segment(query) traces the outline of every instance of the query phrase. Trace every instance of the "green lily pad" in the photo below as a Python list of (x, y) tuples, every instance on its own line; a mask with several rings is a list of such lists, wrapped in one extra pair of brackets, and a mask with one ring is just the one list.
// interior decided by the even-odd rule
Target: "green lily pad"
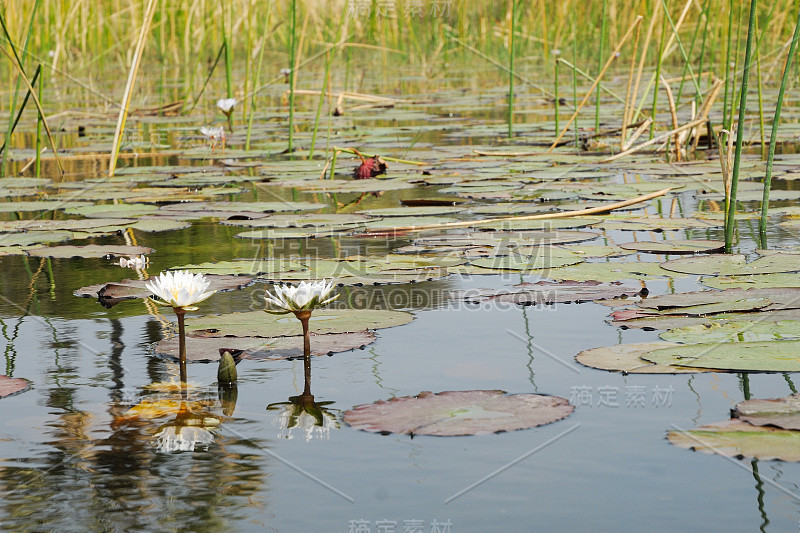
[[(91, 298), (97, 298), (106, 307), (111, 307), (123, 300), (151, 297), (152, 293), (145, 287), (147, 280), (139, 280), (126, 279), (116, 282), (110, 282), (87, 286), (76, 290), (73, 294), (80, 297)], [(209, 290), (224, 292), (241, 289), (251, 284), (254, 279), (244, 276), (207, 275), (206, 279), (210, 282)]]
[[(292, 314), (284, 315), (275, 315), (260, 311), (205, 316), (191, 319), (187, 325), (187, 335), (198, 337), (264, 337), (295, 336), (302, 332), (300, 323)], [(368, 329), (378, 329), (402, 325), (410, 322), (414, 317), (410, 313), (395, 311), (366, 309), (360, 310), (323, 308), (315, 310), (309, 322), (311, 332), (317, 334), (359, 332)]]
[[(800, 308), (800, 289), (794, 288), (772, 288), (762, 289), (754, 288), (748, 289), (734, 288), (720, 291), (702, 291), (654, 296), (641, 301), (638, 305), (641, 308), (662, 311), (673, 309), (675, 313), (682, 313), (683, 309), (706, 305), (731, 303), (734, 307), (730, 310), (743, 310), (740, 305), (736, 303), (744, 300), (767, 299), (771, 304), (763, 308), (766, 312), (782, 309), (795, 309)], [(724, 312), (725, 308), (716, 312)]]
[(286, 180), (272, 183), (279, 186), (294, 188), (306, 191), (341, 193), (358, 193), (386, 191), (413, 188), (413, 184), (401, 179), (369, 179), (349, 180), (328, 179), (324, 180)]
[(154, 217), (152, 218), (142, 218), (130, 226), (130, 228), (141, 232), (152, 233), (168, 231), (174, 231), (184, 229), (191, 226), (189, 222), (168, 219), (165, 217)]
[(0, 213), (21, 212), (55, 211), (64, 210), (71, 208), (89, 205), (85, 202), (81, 201), (57, 200), (37, 200), (35, 201), (0, 202)]
[(669, 342), (651, 342), (622, 344), (585, 350), (579, 353), (575, 358), (577, 362), (587, 367), (616, 372), (640, 374), (673, 374), (706, 372), (710, 370), (699, 368), (690, 368), (658, 364), (642, 359), (642, 356), (654, 350), (674, 345)]
[(401, 433), (413, 435), (460, 436), (503, 432), (531, 428), (555, 422), (569, 416), (574, 409), (564, 398), (534, 394), (508, 394), (499, 390), (477, 390), (473, 391), (447, 391), (438, 393), (422, 392), (416, 396), (396, 397), (386, 401), (381, 400), (372, 404), (360, 405), (344, 413), (344, 421), (355, 429), (382, 434)]
[(800, 395), (795, 394), (787, 397), (775, 399), (753, 399), (739, 402), (732, 411), (732, 416), (755, 426), (771, 426), (788, 430), (800, 430)]
[(398, 207), (388, 208), (368, 209), (355, 212), (361, 215), (366, 215), (376, 217), (397, 217), (434, 216), (452, 214), (463, 212), (463, 207), (455, 206), (422, 206), (418, 207)]
[(596, 224), (595, 220), (584, 218), (572, 217), (568, 218), (545, 219), (523, 220), (508, 220), (480, 225), (480, 229), (488, 229), (504, 231), (550, 231), (568, 229), (584, 228)]
[(29, 249), (26, 253), (31, 256), (38, 257), (65, 258), (103, 258), (107, 256), (118, 257), (130, 257), (149, 254), (155, 251), (152, 248), (139, 246), (111, 245), (87, 245), (83, 246), (58, 246)]
[(340, 230), (344, 229), (349, 230), (375, 220), (371, 217), (355, 214), (280, 214), (254, 220), (225, 220), (221, 224), (239, 226), (265, 228), (322, 228)]
[(749, 457), (764, 460), (778, 460), (790, 462), (800, 462), (800, 431), (786, 430), (768, 427), (759, 427), (737, 419), (732, 419), (727, 421), (703, 426), (687, 431), (675, 430), (668, 432), (667, 438), (673, 444), (679, 447), (710, 454), (716, 454), (734, 458)]
[(585, 262), (580, 264), (553, 269), (547, 272), (547, 278), (554, 280), (593, 281), (608, 282), (619, 281), (627, 279), (643, 280), (670, 277), (675, 277), (675, 273), (663, 269), (656, 263), (645, 262), (637, 263), (607, 262)]
[(83, 216), (90, 218), (107, 218), (130, 217), (137, 217), (146, 214), (151, 214), (158, 211), (158, 207), (154, 205), (142, 204), (108, 204), (90, 205), (82, 204), (79, 206), (65, 209), (65, 213)]
[(477, 259), (472, 261), (471, 265), (478, 267), (496, 270), (507, 270), (524, 271), (548, 269), (577, 264), (583, 262), (583, 258), (578, 254), (562, 248), (550, 247), (540, 247), (536, 255), (528, 256), (516, 255)]
[(661, 263), (662, 268), (672, 271), (688, 274), (707, 275), (717, 276), (721, 275), (728, 276), (795, 272), (800, 271), (800, 256), (793, 254), (774, 253), (747, 263), (745, 255), (716, 255), (681, 258)]
[(698, 324), (672, 329), (659, 335), (663, 340), (682, 344), (719, 342), (724, 343), (766, 341), (800, 340), (800, 321), (780, 321), (770, 322), (734, 321), (719, 322), (715, 321), (708, 324)]
[(780, 372), (793, 372), (800, 371), (800, 341), (777, 341), (772, 342), (703, 343), (699, 344), (681, 345), (665, 349), (655, 350), (642, 356), (645, 360), (660, 364), (688, 367), (695, 367), (715, 369), (727, 371)]
[(41, 244), (67, 241), (77, 237), (77, 235), (69, 231), (31, 231), (33, 232), (13, 233), (8, 233), (0, 234), (0, 246), (6, 247), (13, 246), (28, 246), (36, 244)]
[(519, 305), (538, 305), (558, 303), (578, 303), (640, 295), (641, 287), (627, 286), (617, 282), (611, 283), (602, 283), (593, 281), (581, 282), (568, 281), (558, 282), (539, 281), (535, 283), (526, 282), (515, 286), (514, 290), (481, 291), (477, 294), (466, 293), (462, 299), (471, 302), (482, 302), (515, 303)]
[[(214, 362), (220, 359), (221, 350), (242, 350), (243, 352), (239, 357), (244, 359), (265, 360), (279, 360), (303, 357), (303, 336), (294, 336), (271, 338), (237, 337), (200, 337), (186, 336), (187, 362)], [(375, 333), (367, 330), (358, 332), (324, 334), (311, 336), (311, 355), (316, 356), (329, 355), (361, 348), (372, 343), (376, 338)], [(157, 355), (174, 360), (178, 359), (179, 348), (177, 336), (157, 342), (154, 349)]]
[(741, 288), (756, 288), (760, 289), (775, 288), (800, 288), (800, 276), (796, 273), (775, 273), (773, 274), (754, 274), (738, 276), (727, 276), (707, 277), (701, 278), (700, 282), (704, 285), (709, 287), (718, 289)]
[(713, 240), (670, 240), (666, 241), (650, 241), (623, 243), (618, 246), (624, 249), (657, 254), (683, 254), (706, 253), (720, 250), (724, 248), (724, 242)]

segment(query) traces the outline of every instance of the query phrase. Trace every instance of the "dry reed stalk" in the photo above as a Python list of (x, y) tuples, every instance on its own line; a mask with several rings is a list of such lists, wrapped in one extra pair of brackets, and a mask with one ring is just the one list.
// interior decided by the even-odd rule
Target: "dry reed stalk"
[[(723, 83), (721, 79), (716, 78), (713, 84), (698, 111), (697, 118), (707, 118), (714, 103), (722, 89)], [(693, 141), (692, 148), (693, 152), (698, 146), (700, 135), (696, 133)]]
[[(668, 98), (668, 102), (672, 119), (673, 129), (674, 130), (678, 128), (678, 120), (674, 97), (670, 86), (662, 76), (661, 81), (664, 86)], [(678, 162), (681, 160), (680, 137), (680, 132), (674, 134), (676, 158)]]
[(600, 161), (602, 163), (607, 163), (641, 150), (654, 144), (664, 141), (675, 134), (688, 129), (696, 127), (708, 121), (706, 117), (690, 122), (674, 130), (669, 131), (665, 133), (636, 146), (607, 158)]
[(630, 118), (629, 101), (630, 103), (635, 66), (636, 57), (638, 52), (639, 38), (640, 36), (641, 24), (637, 28), (633, 51), (631, 55), (631, 62), (628, 79), (625, 99), (623, 113), (622, 128), (620, 138), (620, 147), (624, 146), (627, 133), (627, 129)]
[(121, 142), (121, 136), (124, 129), (133, 89), (140, 64), (146, 38), (159, 0), (149, 0), (144, 16), (140, 33), (136, 45), (132, 62), (130, 69), (118, 118), (112, 148), (111, 157), (109, 164), (108, 176), (113, 178), (116, 167), (116, 163), (120, 148)]
[[(655, 25), (660, 15), (660, 10), (656, 10), (650, 22), (643, 47), (642, 48), (636, 79), (632, 93), (633, 102), (636, 102), (647, 53), (654, 30)], [(630, 121), (635, 121), (638, 114), (638, 110), (641, 106), (641, 104), (634, 113), (631, 109), (628, 119)]]
[(575, 120), (582, 107), (586, 104), (605, 73), (616, 58), (619, 51), (643, 18), (640, 14), (635, 20), (613, 51), (584, 98), (578, 106), (561, 132), (548, 150), (550, 153), (558, 144), (558, 143)]
[(622, 151), (628, 150), (632, 145), (644, 132), (648, 130), (653, 121), (652, 117), (649, 117), (641, 123), (631, 136), (631, 137), (622, 147)]
[(431, 230), (436, 229), (447, 229), (469, 227), (507, 221), (540, 220), (567, 218), (595, 214), (604, 213), (653, 199), (666, 194), (673, 189), (671, 187), (631, 199), (593, 208), (544, 214), (515, 216), (477, 220), (435, 224), (412, 226), (402, 226), (386, 230), (372, 232), (368, 231), (356, 235), (361, 236), (370, 236), (389, 235), (401, 232), (405, 233)]

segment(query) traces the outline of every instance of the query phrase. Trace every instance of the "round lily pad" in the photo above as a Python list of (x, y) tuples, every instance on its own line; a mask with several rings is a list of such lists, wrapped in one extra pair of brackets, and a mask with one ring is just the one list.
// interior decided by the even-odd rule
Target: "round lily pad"
[(745, 255), (721, 255), (690, 257), (673, 260), (661, 263), (661, 267), (667, 270), (688, 274), (709, 275), (715, 276), (720, 275), (730, 276), (739, 275), (762, 274), (793, 272), (800, 271), (800, 255), (775, 253), (760, 258), (747, 264)]
[(738, 419), (732, 419), (728, 421), (706, 425), (687, 431), (674, 430), (668, 432), (667, 438), (673, 444), (679, 447), (710, 454), (717, 454), (734, 458), (749, 457), (764, 460), (778, 460), (792, 462), (800, 462), (800, 431), (787, 430), (769, 427), (758, 427)]
[(657, 254), (683, 254), (706, 253), (720, 250), (724, 248), (724, 242), (715, 240), (670, 240), (666, 241), (648, 241), (623, 243), (618, 246), (624, 249)]
[(787, 397), (775, 399), (752, 399), (738, 403), (732, 411), (733, 416), (752, 425), (759, 426), (770, 426), (790, 430), (800, 430), (800, 395), (796, 394)]
[(699, 281), (704, 285), (712, 288), (725, 289), (738, 287), (745, 288), (800, 288), (800, 276), (796, 273), (777, 273), (773, 274), (756, 274), (737, 276), (728, 276), (704, 277)]
[(158, 207), (153, 205), (141, 204), (111, 204), (89, 205), (81, 204), (80, 206), (72, 207), (65, 210), (66, 213), (84, 216), (90, 218), (107, 218), (130, 217), (137, 217), (146, 214), (150, 214), (158, 211)]
[(634, 263), (630, 262), (584, 262), (576, 265), (553, 269), (547, 272), (547, 277), (554, 280), (593, 281), (610, 282), (631, 279), (653, 279), (665, 277), (676, 277), (675, 273), (662, 269), (657, 263), (645, 262)]
[(366, 215), (376, 217), (402, 217), (425, 216), (434, 216), (459, 213), (463, 211), (463, 207), (455, 206), (421, 206), (417, 207), (400, 207), (386, 208), (368, 209), (355, 212), (361, 215)]
[(0, 375), (0, 399), (16, 394), (21, 393), (29, 389), (30, 385), (27, 380), (19, 378), (14, 378), (4, 375)]
[(766, 311), (772, 311), (782, 309), (795, 309), (800, 308), (800, 288), (768, 288), (764, 289), (754, 288), (749, 289), (733, 288), (720, 291), (697, 291), (686, 293), (670, 294), (651, 297), (638, 303), (638, 307), (661, 311), (673, 309), (675, 313), (682, 313), (684, 309), (707, 305), (731, 303), (731, 310), (744, 310), (736, 303), (745, 300), (767, 300), (770, 304), (762, 309)]
[[(118, 282), (109, 282), (83, 287), (74, 292), (75, 297), (96, 298), (106, 307), (110, 307), (123, 300), (149, 297), (153, 295), (145, 286), (148, 280), (139, 280), (125, 279)], [(224, 275), (216, 275), (210, 274), (205, 277), (210, 283), (209, 290), (223, 292), (241, 289), (247, 286), (253, 282), (253, 278), (244, 276)]]
[[(61, 242), (70, 240), (75, 238), (78, 234), (68, 231), (59, 230), (55, 231), (36, 231), (16, 233), (7, 233), (0, 235), (0, 245), (5, 246), (28, 246), (36, 244), (42, 244), (54, 242)], [(81, 234), (87, 236), (89, 234)]]
[(113, 245), (87, 245), (83, 246), (59, 246), (35, 248), (27, 250), (28, 255), (36, 257), (67, 258), (102, 258), (107, 256), (120, 257), (128, 257), (151, 254), (154, 250), (152, 248), (137, 246)]
[(466, 295), (463, 299), (473, 302), (482, 302), (486, 301), (508, 303), (515, 303), (521, 305), (536, 305), (557, 303), (578, 302), (576, 303), (640, 295), (641, 287), (626, 286), (618, 282), (606, 283), (592, 281), (582, 282), (567, 281), (559, 282), (540, 281), (535, 283), (523, 283), (515, 286), (513, 290), (499, 290), (474, 296)]
[(478, 259), (471, 262), (472, 265), (483, 268), (499, 270), (516, 270), (523, 271), (547, 269), (577, 264), (583, 262), (583, 257), (568, 250), (562, 248), (548, 247), (539, 247), (536, 255), (528, 256), (518, 255), (497, 257)]
[(668, 342), (653, 342), (622, 344), (613, 346), (594, 348), (580, 352), (576, 357), (576, 361), (588, 367), (615, 372), (642, 374), (673, 374), (706, 372), (706, 369), (688, 368), (657, 364), (642, 359), (643, 355), (655, 350), (674, 345)]
[[(301, 325), (293, 314), (281, 315), (270, 314), (263, 311), (247, 312), (205, 316), (191, 319), (186, 325), (187, 335), (198, 337), (266, 337), (295, 336), (302, 332)], [(366, 329), (381, 329), (410, 323), (414, 317), (409, 313), (397, 311), (365, 309), (361, 310), (349, 309), (317, 309), (313, 313), (309, 322), (311, 332), (318, 334), (360, 332)]]
[(705, 368), (736, 372), (741, 371), (764, 372), (800, 372), (800, 341), (779, 341), (769, 342), (757, 341), (756, 342), (710, 343), (680, 345), (652, 351), (642, 356), (645, 360), (660, 364), (694, 368)]
[(565, 398), (535, 394), (509, 394), (499, 390), (475, 390), (469, 391), (422, 392), (416, 396), (406, 396), (354, 407), (344, 413), (344, 421), (356, 429), (383, 434), (402, 433), (414, 435), (459, 436), (495, 433), (531, 428), (555, 422), (569, 416), (574, 409)]
[[(221, 350), (242, 350), (241, 358), (260, 360), (279, 360), (303, 357), (303, 336), (295, 336), (271, 338), (237, 337), (198, 337), (186, 336), (187, 362), (210, 362), (219, 361)], [(367, 330), (358, 332), (311, 335), (311, 355), (320, 356), (343, 352), (364, 347), (376, 339), (375, 333)], [(155, 353), (163, 357), (178, 360), (178, 337), (159, 341), (155, 346)]]

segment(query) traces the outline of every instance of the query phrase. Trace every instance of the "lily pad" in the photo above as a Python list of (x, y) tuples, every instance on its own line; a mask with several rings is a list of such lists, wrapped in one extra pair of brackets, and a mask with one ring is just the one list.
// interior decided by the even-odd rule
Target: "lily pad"
[(669, 240), (665, 241), (648, 241), (623, 243), (618, 246), (624, 249), (657, 254), (683, 254), (706, 253), (720, 250), (724, 248), (724, 242), (715, 240)]
[(771, 426), (788, 430), (800, 430), (800, 395), (795, 394), (787, 397), (775, 399), (752, 399), (738, 403), (732, 411), (732, 416), (755, 426)]
[(33, 232), (11, 233), (7, 233), (0, 235), (0, 245), (5, 247), (10, 246), (28, 246), (36, 244), (42, 245), (46, 243), (67, 241), (73, 239), (76, 235), (69, 231), (31, 231)]
[(30, 384), (27, 380), (19, 378), (14, 378), (4, 375), (0, 375), (0, 399), (16, 394), (24, 392), (30, 388)]
[(728, 276), (793, 272), (800, 271), (800, 255), (775, 253), (760, 258), (747, 264), (745, 255), (717, 255), (681, 258), (661, 263), (661, 267), (667, 270), (688, 274), (709, 275), (715, 276), (722, 275)]
[(154, 250), (152, 248), (137, 246), (113, 245), (87, 245), (83, 246), (59, 246), (36, 248), (27, 250), (27, 255), (37, 257), (66, 258), (102, 258), (107, 256), (118, 257), (128, 257), (151, 254)]
[(727, 421), (701, 426), (691, 430), (683, 431), (675, 430), (668, 432), (667, 438), (673, 445), (705, 453), (737, 458), (746, 457), (757, 458), (761, 460), (778, 460), (790, 462), (800, 462), (800, 431), (796, 431), (767, 427), (758, 427), (737, 419), (732, 419)]
[(657, 263), (643, 262), (636, 263), (610, 262), (585, 262), (577, 265), (555, 268), (547, 272), (547, 278), (554, 280), (593, 281), (609, 282), (630, 279), (638, 280), (655, 279), (666, 277), (675, 277), (675, 273), (662, 269)]
[[(118, 282), (109, 282), (83, 287), (74, 292), (75, 296), (90, 298), (98, 298), (105, 306), (110, 307), (122, 300), (151, 297), (152, 293), (144, 287), (147, 280), (139, 280), (125, 279)], [(224, 292), (241, 289), (253, 283), (253, 278), (244, 276), (222, 275), (211, 275), (205, 277), (210, 283), (209, 290)]]
[(602, 370), (639, 374), (673, 374), (707, 372), (708, 370), (700, 368), (689, 368), (658, 364), (642, 359), (642, 356), (652, 351), (674, 345), (669, 342), (653, 342), (622, 344), (613, 346), (594, 348), (580, 352), (575, 358), (577, 362), (586, 366)]
[[(303, 336), (294, 336), (271, 338), (239, 337), (198, 337), (186, 336), (187, 362), (210, 362), (219, 361), (221, 350), (242, 350), (241, 358), (260, 360), (279, 360), (303, 357)], [(311, 354), (315, 356), (329, 355), (361, 348), (375, 341), (376, 337), (374, 332), (365, 330), (358, 332), (311, 335)], [(178, 337), (159, 341), (155, 346), (155, 353), (160, 356), (177, 361), (178, 355)]]
[(504, 256), (478, 259), (471, 262), (473, 266), (490, 269), (499, 270), (513, 270), (524, 271), (548, 269), (577, 264), (583, 262), (583, 258), (578, 254), (562, 248), (548, 247), (538, 247), (536, 255), (526, 256), (522, 255)]
[(579, 303), (597, 300), (618, 298), (626, 296), (637, 296), (642, 291), (640, 287), (627, 286), (618, 282), (604, 283), (593, 281), (580, 282), (570, 281), (558, 282), (540, 281), (535, 283), (524, 283), (517, 285), (515, 291), (496, 291), (492, 293), (475, 296), (464, 296), (465, 300), (473, 302), (490, 302), (514, 303), (521, 305), (536, 305), (575, 302)]
[(793, 273), (776, 273), (774, 274), (756, 274), (737, 276), (727, 276), (707, 277), (701, 278), (700, 282), (704, 285), (712, 288), (725, 289), (738, 287), (743, 288), (800, 288), (800, 275)]
[(385, 208), (361, 210), (356, 212), (358, 214), (379, 217), (401, 217), (424, 216), (434, 216), (459, 213), (463, 211), (463, 207), (455, 206), (421, 206), (417, 207), (403, 207)]
[(682, 344), (719, 342), (724, 343), (766, 341), (800, 340), (800, 321), (787, 321), (765, 322), (742, 321), (715, 321), (709, 324), (698, 324), (672, 329), (659, 335), (663, 340)]
[(470, 391), (421, 392), (418, 396), (397, 397), (387, 401), (380, 400), (372, 404), (360, 405), (344, 413), (344, 421), (356, 429), (383, 434), (402, 433), (414, 435), (459, 436), (495, 433), (531, 428), (551, 423), (569, 416), (575, 409), (564, 398), (534, 394), (508, 394), (500, 390), (476, 390)]
[[(301, 331), (301, 324), (292, 314), (284, 315), (273, 315), (260, 310), (222, 315), (212, 315), (194, 318), (186, 324), (187, 335), (198, 337), (264, 337), (297, 336)], [(366, 309), (360, 310), (350, 309), (318, 309), (313, 313), (309, 322), (310, 332), (318, 334), (360, 332), (366, 329), (378, 329), (398, 326), (411, 322), (415, 316), (407, 312)]]
[(709, 343), (682, 345), (652, 351), (642, 356), (645, 360), (660, 364), (694, 368), (705, 368), (736, 372), (741, 371), (764, 372), (800, 372), (800, 341), (782, 341), (768, 342), (758, 341), (756, 342)]
[[(770, 311), (784, 309), (795, 309), (800, 308), (800, 288), (776, 288), (760, 289), (756, 288), (748, 289), (735, 288), (719, 291), (698, 291), (686, 293), (662, 295), (648, 298), (639, 303), (637, 307), (662, 311), (672, 309), (674, 313), (682, 313), (684, 309), (696, 308), (699, 306), (730, 303), (732, 306), (730, 310), (743, 310), (737, 302), (749, 300), (766, 300), (770, 302), (763, 310)], [(725, 312), (724, 307), (718, 312)]]
[(65, 210), (65, 213), (84, 216), (90, 218), (107, 218), (130, 217), (137, 217), (146, 214), (151, 214), (158, 211), (158, 207), (153, 205), (141, 204), (107, 204), (91, 205), (81, 204), (81, 206), (71, 207)]

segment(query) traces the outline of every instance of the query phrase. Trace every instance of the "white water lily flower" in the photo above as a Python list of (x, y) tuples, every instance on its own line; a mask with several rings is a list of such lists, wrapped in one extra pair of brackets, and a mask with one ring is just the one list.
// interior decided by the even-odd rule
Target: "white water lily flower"
[(217, 106), (224, 114), (229, 115), (233, 110), (238, 101), (234, 98), (228, 98), (226, 99), (219, 99), (217, 102)]
[(200, 133), (204, 136), (212, 141), (218, 141), (224, 139), (225, 135), (223, 127), (206, 127), (204, 126), (200, 128)]
[(296, 287), (285, 285), (275, 285), (275, 295), (272, 295), (268, 289), (265, 295), (268, 305), (274, 306), (275, 310), (268, 310), (268, 312), (280, 314), (301, 311), (308, 311), (312, 310), (316, 307), (325, 305), (335, 300), (339, 295), (328, 297), (333, 288), (334, 284), (333, 279), (329, 282), (323, 280), (312, 282), (302, 282)]
[(151, 292), (161, 300), (153, 300), (159, 303), (187, 310), (196, 310), (192, 306), (209, 298), (215, 291), (208, 291), (210, 283), (203, 274), (193, 274), (187, 271), (167, 271), (145, 283), (145, 288)]

